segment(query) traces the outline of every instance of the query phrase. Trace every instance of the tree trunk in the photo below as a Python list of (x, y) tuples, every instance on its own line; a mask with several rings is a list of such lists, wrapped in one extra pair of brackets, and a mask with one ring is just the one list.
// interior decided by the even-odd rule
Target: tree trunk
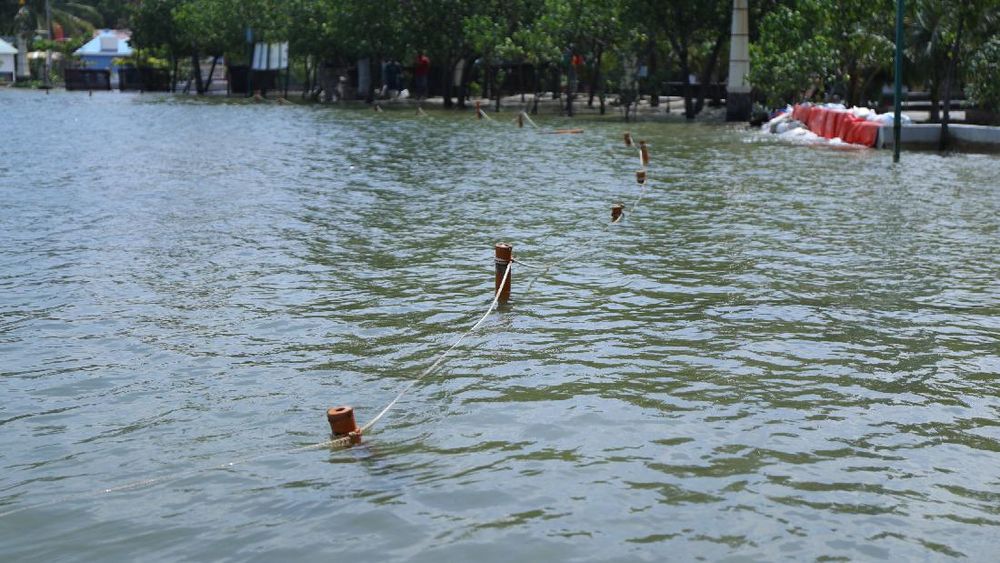
[(720, 32), (713, 46), (706, 66), (703, 70), (698, 90), (698, 97), (695, 108), (695, 113), (699, 113), (703, 110), (706, 93), (706, 86), (710, 83), (712, 75), (718, 62), (718, 58), (725, 40), (729, 34), (725, 32)]
[(671, 36), (670, 40), (674, 50), (677, 54), (683, 77), (683, 92), (685, 108), (685, 118), (692, 121), (695, 117), (692, 95), (692, 86), (690, 79), (690, 66), (688, 46), (688, 38)]
[(950, 59), (947, 67), (944, 88), (943, 112), (939, 145), (939, 150), (943, 151), (947, 150), (950, 143), (948, 127), (950, 119), (950, 112), (952, 84), (959, 55), (964, 27), (965, 3), (958, 10), (959, 22), (955, 39), (950, 50)]
[(449, 109), (453, 107), (452, 93), (452, 89), (454, 62), (451, 59), (450, 53), (445, 59), (446, 64), (443, 67), (442, 73), (443, 107)]
[(684, 99), (685, 115), (686, 119), (691, 120), (695, 118), (692, 87), (693, 86), (690, 82), (690, 69), (686, 50), (681, 53), (681, 68), (684, 79), (684, 86), (683, 91)]
[(650, 87), (650, 103), (651, 107), (658, 107), (660, 104), (657, 80), (656, 81), (657, 69), (657, 60), (655, 43), (651, 46), (648, 72)]
[(471, 69), (472, 66), (469, 61), (470, 55), (467, 54), (462, 57), (462, 70), (458, 94), (457, 107), (464, 110), (467, 106), (466, 102), (468, 91), (468, 84), (470, 79)]
[(214, 72), (219, 58), (218, 56), (214, 56), (212, 62), (207, 80), (204, 87), (207, 93), (210, 89), (213, 79)]
[(303, 61), (304, 69), (304, 82), (301, 94), (302, 100), (306, 99), (307, 93), (311, 90), (310, 69), (309, 60), (310, 56), (306, 56)]
[(522, 105), (526, 102), (525, 95), (524, 83), (523, 70), (524, 65), (522, 61), (518, 66), (518, 88), (520, 92), (520, 96)]
[(175, 54), (171, 51), (172, 72), (171, 77), (171, 84), (170, 89), (171, 93), (176, 93), (177, 78), (178, 74), (179, 61)]
[(371, 104), (375, 102), (375, 90), (376, 76), (381, 76), (380, 72), (376, 73), (381, 69), (377, 66), (382, 59), (380, 53), (374, 57), (368, 57), (369, 77), (367, 92), (365, 94), (365, 99), (366, 103)]
[(536, 116), (538, 112), (539, 96), (540, 94), (541, 80), (539, 64), (533, 65), (534, 73), (534, 88), (533, 107), (531, 113)]
[(576, 73), (575, 68), (572, 63), (572, 57), (567, 74), (567, 85), (566, 108), (567, 115), (570, 117), (574, 117), (573, 102), (575, 97), (576, 83)]
[(599, 46), (596, 51), (595, 60), (591, 74), (589, 88), (588, 108), (592, 108), (595, 95), (595, 91), (599, 88), (600, 72), (600, 67), (602, 54), (602, 50)]
[(199, 96), (205, 93), (203, 81), (201, 74), (200, 61), (197, 50), (191, 54), (192, 74), (194, 79), (196, 92)]
[(850, 77), (848, 85), (847, 99), (843, 101), (847, 107), (857, 106), (859, 104), (857, 92), (858, 86), (858, 72), (854, 65), (849, 65), (848, 70)]
[(930, 90), (930, 96), (931, 106), (929, 120), (934, 123), (939, 123), (941, 119), (940, 108), (940, 103), (941, 99), (940, 92), (940, 84), (933, 80)]
[(502, 84), (499, 84), (497, 79), (500, 71), (499, 65), (494, 69), (493, 80), (493, 86), (495, 98), (495, 111), (499, 113), (501, 105), (501, 98)]

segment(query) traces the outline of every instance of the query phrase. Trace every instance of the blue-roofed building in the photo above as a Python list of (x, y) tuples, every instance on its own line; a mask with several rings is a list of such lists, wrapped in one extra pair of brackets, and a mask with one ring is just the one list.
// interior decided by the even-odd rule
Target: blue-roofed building
[(131, 32), (127, 30), (102, 29), (98, 31), (92, 39), (73, 53), (80, 58), (84, 67), (90, 69), (111, 70), (111, 81), (114, 86), (118, 83), (117, 66), (112, 63), (115, 58), (127, 57), (131, 55), (133, 51), (129, 43)]

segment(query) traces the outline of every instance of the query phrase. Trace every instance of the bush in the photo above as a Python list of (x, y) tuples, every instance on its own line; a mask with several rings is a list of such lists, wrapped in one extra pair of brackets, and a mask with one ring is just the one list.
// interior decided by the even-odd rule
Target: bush
[(985, 110), (1000, 111), (1000, 35), (993, 37), (982, 46), (973, 57), (969, 66), (971, 80), (966, 90), (968, 95), (973, 102)]

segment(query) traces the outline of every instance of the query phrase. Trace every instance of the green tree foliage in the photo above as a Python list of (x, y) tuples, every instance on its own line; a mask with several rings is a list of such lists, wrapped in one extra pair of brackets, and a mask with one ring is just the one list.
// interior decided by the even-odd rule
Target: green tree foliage
[(770, 105), (777, 106), (801, 97), (806, 91), (820, 89), (835, 76), (836, 59), (832, 40), (816, 30), (822, 30), (824, 11), (819, 1), (802, 1), (795, 7), (780, 6), (765, 16), (760, 24), (759, 39), (749, 47), (752, 63), (749, 78), (750, 83), (765, 96)]
[(971, 101), (985, 109), (1000, 111), (1000, 35), (995, 35), (978, 48), (971, 60), (969, 67), (971, 79), (967, 90)]
[[(49, 4), (53, 26), (60, 25), (67, 36), (91, 35), (94, 29), (101, 26), (104, 21), (102, 14), (91, 3), (62, 0), (49, 0)], [(46, 0), (28, 0), (23, 5), (17, 0), (4, 0), (0, 8), (0, 28), (5, 33), (15, 34), (23, 32), (33, 34), (38, 30), (46, 31)]]
[[(732, 0), (489, 0), (405, 0), (385, 2), (359, 0), (52, 0), (54, 8), (82, 17), (90, 10), (92, 25), (107, 24), (126, 6), (132, 6), (127, 22), (133, 33), (133, 44), (171, 54), (172, 58), (221, 54), (234, 61), (245, 60), (244, 29), (252, 27), (258, 40), (289, 40), (292, 56), (314, 71), (320, 65), (348, 66), (367, 57), (375, 80), (380, 59), (395, 58), (409, 65), (419, 49), (427, 53), (447, 85), (455, 62), (479, 60), (488, 91), (495, 97), (500, 91), (496, 70), (525, 62), (537, 70), (534, 90), (558, 88), (558, 80), (578, 72), (581, 85), (591, 92), (590, 103), (609, 85), (627, 99), (638, 83), (656, 101), (658, 90), (667, 80), (685, 83), (692, 74), (700, 84), (725, 80)], [(895, 0), (756, 0), (750, 3), (751, 83), (773, 105), (811, 93), (840, 96), (846, 103), (866, 103), (891, 76)], [(999, 0), (910, 0), (907, 18), (908, 77), (914, 86), (927, 85), (936, 97), (957, 60), (967, 58), (996, 31)], [(686, 115), (693, 118), (701, 109), (705, 94), (701, 85), (684, 87)], [(1, 24), (12, 30), (19, 0), (0, 0)], [(39, 4), (44, 0), (30, 0), (19, 22), (33, 28)], [(569, 53), (583, 57), (585, 65), (569, 68)], [(641, 66), (649, 69), (649, 77), (637, 83), (636, 70)], [(466, 71), (459, 94), (460, 104), (469, 75)], [(954, 80), (962, 81), (960, 64)]]

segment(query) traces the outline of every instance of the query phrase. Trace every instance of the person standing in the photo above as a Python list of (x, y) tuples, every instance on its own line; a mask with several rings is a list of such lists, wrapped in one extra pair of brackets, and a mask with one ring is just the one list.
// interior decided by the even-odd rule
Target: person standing
[(420, 99), (427, 97), (428, 79), (430, 68), (430, 61), (423, 51), (419, 51), (414, 66), (415, 86), (417, 98)]

